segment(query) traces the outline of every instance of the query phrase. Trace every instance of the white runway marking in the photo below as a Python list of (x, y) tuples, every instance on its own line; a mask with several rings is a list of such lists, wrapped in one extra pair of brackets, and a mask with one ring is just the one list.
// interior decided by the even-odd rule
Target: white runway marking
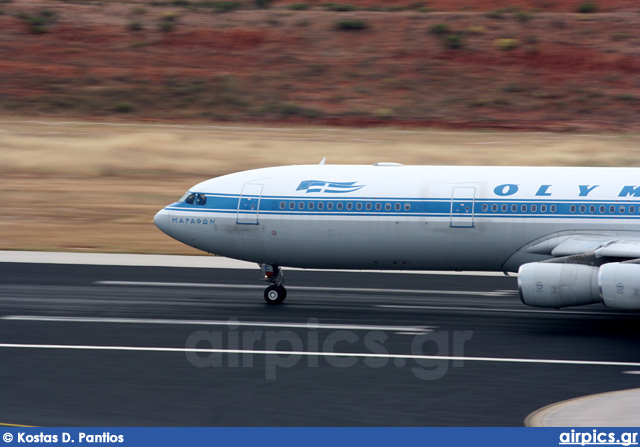
[(526, 364), (544, 364), (590, 366), (640, 367), (640, 363), (632, 362), (599, 361), (583, 360), (539, 359), (515, 358), (447, 356), (400, 354), (370, 353), (335, 352), (270, 350), (234, 349), (212, 349), (190, 348), (161, 347), (125, 346), (65, 345), (49, 344), (32, 344), (0, 343), (0, 348), (31, 349), (87, 350), (106, 351), (160, 352), (175, 353), (214, 353), (267, 355), (300, 356), (343, 357), (368, 358), (404, 359), (411, 360), (429, 360), (471, 362), (484, 362)]
[[(349, 293), (388, 293), (411, 294), (463, 295), (478, 296), (504, 296), (516, 294), (516, 292), (493, 291), (489, 292), (463, 291), (422, 290), (408, 289), (387, 289), (365, 288), (344, 288), (322, 287), (290, 286), (286, 288), (290, 290), (313, 291), (344, 292)], [(171, 287), (211, 288), (265, 289), (265, 286), (236, 284), (218, 284), (196, 283), (164, 282), (122, 281), (97, 281), (92, 284), (101, 285), (132, 286)]]
[(377, 325), (329, 324), (316, 323), (264, 322), (259, 322), (227, 320), (193, 320), (118, 318), (82, 317), (30, 316), (13, 315), (0, 317), (1, 320), (18, 321), (65, 322), (88, 323), (142, 324), (171, 325), (202, 325), (236, 327), (252, 327), (322, 329), (342, 330), (391, 331), (403, 331), (415, 333), (426, 333), (435, 327), (425, 326), (399, 326)]
[(610, 312), (569, 311), (559, 310), (546, 310), (525, 308), (519, 309), (489, 308), (472, 307), (436, 306), (408, 305), (375, 305), (375, 307), (383, 308), (400, 309), (431, 310), (446, 310), (463, 311), (486, 312), (526, 313), (550, 314), (561, 315), (577, 315), (600, 316), (640, 316), (640, 314), (636, 313)]

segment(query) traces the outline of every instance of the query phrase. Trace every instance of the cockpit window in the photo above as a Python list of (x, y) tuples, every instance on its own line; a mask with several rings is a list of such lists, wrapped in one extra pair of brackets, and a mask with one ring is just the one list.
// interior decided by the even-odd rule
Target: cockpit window
[(180, 200), (180, 202), (183, 202), (192, 205), (199, 205), (201, 206), (206, 204), (206, 196), (203, 194), (186, 193)]

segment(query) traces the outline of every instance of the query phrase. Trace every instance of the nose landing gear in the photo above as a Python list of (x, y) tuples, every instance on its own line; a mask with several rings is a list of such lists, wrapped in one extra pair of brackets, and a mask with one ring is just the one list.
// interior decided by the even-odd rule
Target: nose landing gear
[(269, 304), (280, 304), (285, 300), (287, 293), (285, 288), (282, 284), (284, 283), (284, 278), (281, 270), (279, 266), (274, 266), (265, 264), (261, 264), (261, 268), (264, 274), (263, 280), (268, 281), (272, 284), (266, 288), (264, 294), (265, 301)]

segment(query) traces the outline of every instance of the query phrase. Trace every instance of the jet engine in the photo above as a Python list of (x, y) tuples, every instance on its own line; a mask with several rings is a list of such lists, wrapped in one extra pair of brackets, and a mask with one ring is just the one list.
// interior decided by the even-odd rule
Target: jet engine
[(597, 267), (578, 264), (564, 264), (539, 262), (522, 265), (519, 270), (518, 283), (519, 294), (523, 303), (530, 306), (556, 308), (589, 304), (603, 302), (607, 307), (631, 310), (640, 310), (640, 264), (626, 263), (610, 263)]
[(600, 267), (598, 275), (598, 282), (600, 293), (605, 305), (612, 308), (634, 310), (640, 310), (640, 264), (624, 263), (609, 263)]
[(598, 268), (579, 264), (565, 264), (536, 262), (522, 265), (518, 273), (518, 288), (521, 300), (525, 304), (531, 306), (556, 308), (589, 304), (601, 302), (598, 286)]

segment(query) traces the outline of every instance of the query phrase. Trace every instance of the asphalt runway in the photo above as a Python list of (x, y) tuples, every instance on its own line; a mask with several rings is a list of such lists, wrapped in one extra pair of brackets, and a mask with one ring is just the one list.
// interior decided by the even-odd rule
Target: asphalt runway
[(640, 313), (624, 313), (598, 305), (560, 310), (531, 309), (520, 303), (514, 277), (286, 271), (288, 298), (282, 306), (268, 306), (263, 302), (259, 270), (37, 264), (0, 262), (0, 423), (42, 426), (520, 426), (531, 412), (552, 403), (583, 395), (640, 387)]

